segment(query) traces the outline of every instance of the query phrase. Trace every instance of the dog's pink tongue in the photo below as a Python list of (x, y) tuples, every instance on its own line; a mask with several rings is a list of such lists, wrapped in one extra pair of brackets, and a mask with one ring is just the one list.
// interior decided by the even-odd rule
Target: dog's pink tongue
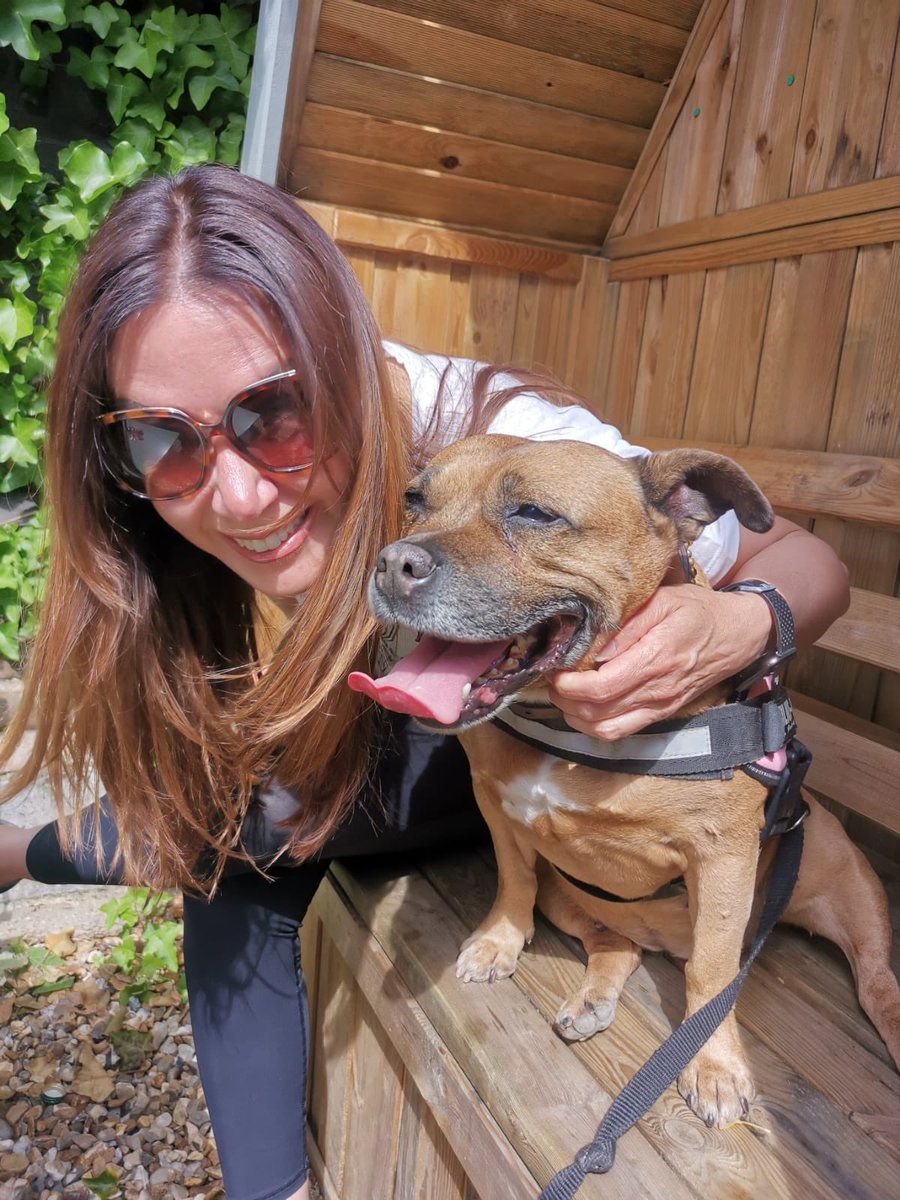
[(390, 710), (418, 717), (430, 718), (442, 724), (453, 724), (459, 719), (463, 703), (463, 686), (472, 682), (492, 664), (509, 644), (509, 639), (486, 643), (468, 643), (449, 641), (425, 635), (411, 653), (396, 664), (385, 676), (375, 679), (362, 672), (352, 672), (347, 679), (351, 689), (361, 692)]

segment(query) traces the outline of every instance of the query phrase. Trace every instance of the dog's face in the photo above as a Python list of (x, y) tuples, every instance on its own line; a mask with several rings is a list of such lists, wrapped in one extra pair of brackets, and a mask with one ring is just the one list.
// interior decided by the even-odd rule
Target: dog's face
[(592, 647), (608, 639), (660, 584), (674, 558), (679, 540), (693, 541), (704, 525), (732, 506), (750, 528), (769, 528), (772, 510), (746, 475), (731, 460), (697, 451), (678, 451), (627, 461), (593, 446), (567, 441), (541, 442), (485, 435), (460, 442), (440, 453), (406, 491), (408, 520), (406, 536), (383, 550), (369, 586), (369, 606), (384, 624), (398, 623), (426, 635), (413, 655), (388, 676), (385, 689), (361, 675), (350, 682), (388, 706), (413, 713), (428, 727), (458, 731), (492, 716), (544, 673), (580, 664)]

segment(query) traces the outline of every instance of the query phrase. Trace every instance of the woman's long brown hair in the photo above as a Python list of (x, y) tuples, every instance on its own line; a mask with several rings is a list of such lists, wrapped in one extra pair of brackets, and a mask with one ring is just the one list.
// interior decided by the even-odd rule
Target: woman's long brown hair
[[(241, 825), (258, 770), (271, 771), (303, 797), (290, 832), (290, 853), (302, 857), (319, 850), (357, 796), (372, 764), (376, 717), (366, 699), (346, 688), (346, 674), (372, 655), (375, 627), (365, 602), (367, 577), (381, 547), (399, 535), (405, 482), (440, 443), (441, 404), (413, 451), (409, 410), (391, 384), (376, 325), (352, 271), (334, 244), (287, 195), (222, 166), (204, 166), (145, 181), (119, 201), (88, 248), (63, 314), (48, 413), (46, 460), (51, 540), (50, 570), (38, 636), (30, 654), (24, 696), (0, 752), (0, 764), (8, 760), (33, 716), (36, 726), (34, 746), (3, 792), (6, 799), (32, 782), (45, 764), (61, 817), (67, 798), (78, 815), (96, 796), (98, 777), (108, 793), (119, 832), (120, 867), (127, 882), (211, 890), (228, 855), (239, 851)], [(310, 408), (319, 461), (336, 452), (352, 465), (342, 520), (325, 569), (308, 593), (259, 681), (254, 670), (259, 616), (251, 589), (217, 560), (190, 545), (161, 519), (151, 504), (119, 490), (104, 471), (98, 449), (96, 416), (111, 406), (110, 361), (117, 333), (131, 317), (168, 298), (186, 294), (252, 306), (298, 376)], [(560, 404), (574, 399), (553, 381), (533, 376), (497, 380), (499, 369), (481, 368), (471, 377), (471, 409), (461, 433), (482, 431), (502, 405), (528, 385)], [(69, 846), (77, 839), (78, 822), (62, 822)]]
[[(120, 835), (121, 866), (127, 881), (210, 888), (224, 857), (236, 843), (249, 792), (249, 771), (239, 778), (234, 702), (248, 686), (255, 652), (253, 597), (250, 588), (219, 562), (191, 546), (165, 524), (148, 502), (121, 492), (105, 474), (98, 452), (95, 417), (110, 406), (109, 364), (115, 336), (129, 318), (172, 295), (188, 293), (251, 305), (263, 318), (298, 377), (311, 410), (318, 451), (341, 452), (354, 467), (331, 564), (305, 599), (293, 695), (304, 698), (283, 724), (283, 739), (302, 739), (301, 772), (317, 799), (312, 824), (329, 826), (365, 773), (369, 717), (342, 682), (373, 628), (365, 606), (365, 576), (380, 546), (397, 535), (402, 491), (409, 473), (409, 425), (391, 389), (377, 328), (352, 272), (335, 245), (288, 196), (225, 167), (207, 166), (145, 181), (118, 202), (85, 254), (63, 315), (48, 411), (46, 465), (52, 555), (39, 632), (30, 655), (23, 701), (9, 729), (0, 760), (7, 761), (34, 713), (35, 745), (4, 791), (7, 797), (30, 783), (45, 763), (61, 815), (67, 795), (79, 811), (95, 796), (98, 776), (110, 798)], [(65, 823), (71, 843), (75, 822)]]

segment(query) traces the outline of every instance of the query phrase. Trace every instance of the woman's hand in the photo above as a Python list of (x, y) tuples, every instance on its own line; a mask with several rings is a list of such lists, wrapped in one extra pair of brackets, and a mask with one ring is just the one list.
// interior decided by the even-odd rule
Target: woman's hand
[[(772, 632), (772, 615), (764, 599), (753, 593), (717, 592), (697, 585), (687, 584), (661, 588), (602, 650), (602, 661), (594, 669), (561, 672), (552, 678), (550, 696), (573, 728), (607, 741), (617, 740), (674, 714), (713, 685), (740, 671), (764, 652)], [(792, 609), (798, 648), (810, 646), (849, 605), (847, 570), (826, 543), (779, 516), (771, 530), (763, 535), (742, 530), (739, 553), (732, 570), (719, 584), (754, 578), (772, 583), (783, 595)]]
[(649, 724), (669, 717), (716, 683), (732, 675), (762, 654), (770, 637), (772, 621), (769, 607), (760, 596), (749, 593), (722, 593), (689, 584), (661, 588), (623, 627), (602, 650), (603, 661), (594, 669), (558, 672), (551, 680), (550, 698), (573, 728), (608, 742), (636, 733)]

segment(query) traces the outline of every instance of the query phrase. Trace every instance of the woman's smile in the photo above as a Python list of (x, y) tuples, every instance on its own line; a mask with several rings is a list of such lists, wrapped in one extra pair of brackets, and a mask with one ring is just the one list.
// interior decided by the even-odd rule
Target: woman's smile
[(313, 508), (307, 507), (290, 515), (287, 521), (283, 522), (270, 532), (257, 534), (253, 537), (239, 537), (234, 534), (230, 535), (239, 547), (258, 561), (266, 561), (271, 558), (283, 558), (299, 549), (306, 539), (307, 531), (313, 515)]

